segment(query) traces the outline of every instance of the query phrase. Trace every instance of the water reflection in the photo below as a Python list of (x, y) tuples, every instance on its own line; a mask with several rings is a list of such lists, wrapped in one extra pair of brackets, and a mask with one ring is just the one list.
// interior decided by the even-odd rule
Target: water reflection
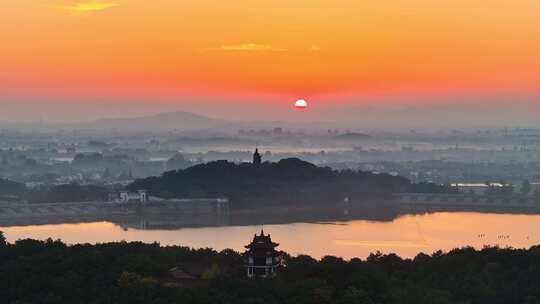
[(21, 238), (54, 239), (59, 238), (68, 243), (94, 243), (124, 240), (129, 241), (158, 242), (164, 245), (183, 245), (197, 248), (210, 247), (218, 250), (229, 248), (241, 251), (253, 234), (262, 228), (281, 244), (279, 248), (293, 254), (307, 254), (319, 258), (325, 255), (334, 255), (346, 258), (359, 257), (364, 258), (372, 252), (396, 253), (404, 257), (413, 257), (420, 252), (431, 253), (440, 249), (449, 250), (456, 247), (469, 246), (480, 248), (486, 245), (512, 246), (518, 248), (526, 248), (540, 243), (540, 215), (487, 214), (466, 212), (450, 213), (439, 212), (430, 214), (402, 216), (390, 221), (355, 220), (351, 221), (327, 221), (319, 223), (298, 223), (262, 225), (230, 226), (172, 229), (142, 229), (138, 227), (107, 222), (29, 226), (1, 227), (10, 242)]

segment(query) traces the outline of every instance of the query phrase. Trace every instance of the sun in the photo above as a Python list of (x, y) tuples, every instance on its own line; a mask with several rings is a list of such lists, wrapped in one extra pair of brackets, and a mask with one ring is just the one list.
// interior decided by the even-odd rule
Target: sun
[(307, 102), (303, 99), (298, 99), (295, 103), (295, 108), (300, 109), (306, 109), (308, 106)]

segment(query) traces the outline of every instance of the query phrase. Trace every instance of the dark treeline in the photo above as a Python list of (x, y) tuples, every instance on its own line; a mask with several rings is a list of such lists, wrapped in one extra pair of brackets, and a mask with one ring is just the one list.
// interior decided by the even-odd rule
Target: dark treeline
[(111, 190), (109, 188), (97, 185), (82, 185), (75, 183), (51, 186), (45, 186), (35, 189), (28, 189), (24, 184), (4, 179), (0, 179), (0, 200), (17, 202), (26, 201), (30, 203), (52, 203), (75, 202), (104, 201), (108, 199), (108, 194)]
[(66, 184), (27, 191), (25, 197), (29, 203), (55, 203), (78, 202), (104, 201), (108, 199), (108, 195), (110, 191), (108, 188), (96, 185), (80, 185), (76, 183), (69, 183), (71, 184)]
[[(243, 266), (243, 258), (239, 253), (229, 250), (218, 252), (208, 249), (195, 250), (184, 247), (162, 247), (157, 244), (129, 243), (124, 242), (93, 245), (88, 244), (68, 246), (60, 241), (21, 240), (9, 245), (0, 236), (0, 298), (2, 303), (198, 303), (281, 303), (302, 304), (332, 303), (345, 304), (351, 303), (442, 304), (450, 303), (473, 304), (535, 304), (540, 302), (540, 247), (536, 246), (527, 250), (487, 248), (478, 251), (471, 248), (456, 249), (447, 253), (421, 254), (413, 259), (403, 259), (395, 255), (373, 254), (364, 260), (356, 259), (346, 261), (336, 257), (326, 257), (319, 261), (306, 256), (291, 257), (286, 255), (286, 267), (280, 269), (276, 278), (247, 280)], [(208, 269), (201, 278), (193, 282), (174, 281), (168, 272), (170, 268), (181, 265)]]
[(0, 178), (0, 197), (5, 196), (18, 196), (23, 195), (26, 191), (26, 187), (24, 184)]
[(228, 161), (216, 161), (190, 167), (186, 169), (166, 172), (161, 177), (152, 177), (136, 181), (128, 187), (133, 190), (140, 189), (146, 189), (153, 195), (169, 198), (174, 197), (200, 198), (205, 197), (228, 197), (238, 206), (263, 202), (267, 204), (300, 204), (304, 202), (330, 202), (334, 203), (348, 197), (353, 201), (368, 198), (386, 198), (393, 193), (401, 192), (438, 193), (455, 191), (449, 187), (428, 183), (415, 184), (402, 177), (385, 174), (375, 174), (370, 172), (347, 170), (337, 171), (327, 167), (320, 167), (296, 158), (289, 158), (273, 163), (268, 162), (258, 165), (247, 163), (236, 164)]

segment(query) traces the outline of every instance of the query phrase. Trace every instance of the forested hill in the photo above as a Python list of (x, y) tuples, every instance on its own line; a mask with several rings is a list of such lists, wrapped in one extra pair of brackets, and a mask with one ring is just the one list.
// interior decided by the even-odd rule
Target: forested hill
[(137, 180), (128, 187), (133, 190), (144, 189), (149, 191), (151, 195), (168, 198), (176, 197), (191, 198), (216, 197), (227, 197), (234, 203), (241, 205), (246, 203), (255, 204), (263, 201), (267, 204), (275, 204), (292, 203), (296, 204), (326, 202), (335, 203), (349, 197), (351, 201), (368, 197), (386, 197), (393, 193), (400, 192), (443, 192), (451, 190), (444, 186), (432, 184), (413, 184), (405, 178), (386, 174), (375, 174), (370, 172), (346, 170), (342, 171), (333, 170), (327, 167), (320, 167), (296, 158), (288, 158), (275, 163), (268, 162), (258, 165), (247, 163), (236, 164), (226, 161), (217, 161), (198, 165), (182, 170), (165, 172), (162, 176)]

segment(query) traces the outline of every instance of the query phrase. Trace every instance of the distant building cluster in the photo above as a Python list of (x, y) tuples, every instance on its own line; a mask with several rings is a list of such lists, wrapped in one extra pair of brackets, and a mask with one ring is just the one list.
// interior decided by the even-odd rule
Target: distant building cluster
[(109, 201), (113, 202), (122, 203), (144, 203), (148, 201), (148, 196), (146, 190), (130, 191), (125, 190), (125, 191), (114, 192), (114, 193), (109, 194)]

